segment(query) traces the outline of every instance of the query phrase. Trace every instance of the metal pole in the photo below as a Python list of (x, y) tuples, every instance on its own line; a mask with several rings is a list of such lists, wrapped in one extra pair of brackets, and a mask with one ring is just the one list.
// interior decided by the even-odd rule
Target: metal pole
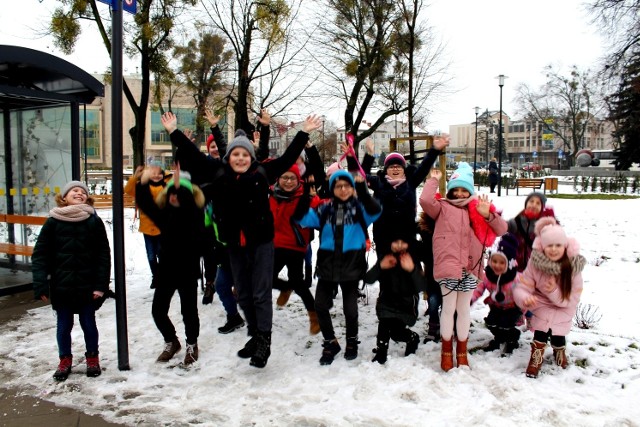
[(122, 34), (123, 30), (122, 7), (122, 0), (114, 0), (112, 4), (113, 17), (112, 36), (112, 48), (111, 52), (112, 66), (112, 153), (113, 243), (114, 276), (116, 299), (116, 318), (118, 357), (118, 369), (123, 370), (129, 370), (128, 336), (127, 327), (126, 292), (124, 256), (123, 184), (122, 143), (122, 131), (123, 127), (122, 108), (123, 77), (122, 70), (122, 51), (123, 45)]
[(481, 108), (476, 106), (475, 109), (475, 132), (474, 153), (474, 165), (473, 170), (474, 174), (474, 178), (475, 180), (475, 176), (477, 167), (477, 150), (478, 122), (478, 114), (480, 109)]
[(498, 170), (498, 174), (499, 178), (498, 183), (498, 192), (497, 194), (499, 198), (501, 195), (502, 169), (503, 131), (503, 122), (502, 115), (503, 117), (502, 104), (502, 90), (504, 83), (505, 76), (501, 74), (497, 78), (499, 79), (500, 95), (500, 110), (499, 119), (498, 142), (499, 159)]

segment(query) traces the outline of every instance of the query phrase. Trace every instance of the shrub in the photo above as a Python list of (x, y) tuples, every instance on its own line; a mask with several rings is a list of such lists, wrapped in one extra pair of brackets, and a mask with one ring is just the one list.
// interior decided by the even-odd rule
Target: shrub
[(585, 304), (579, 303), (577, 307), (576, 314), (574, 318), (574, 324), (581, 329), (591, 329), (595, 328), (601, 319), (602, 315), (598, 307), (594, 305), (590, 304)]

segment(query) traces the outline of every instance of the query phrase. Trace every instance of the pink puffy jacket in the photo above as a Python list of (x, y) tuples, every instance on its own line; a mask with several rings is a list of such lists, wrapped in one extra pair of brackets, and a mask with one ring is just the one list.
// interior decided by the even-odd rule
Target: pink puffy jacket
[[(426, 182), (419, 200), (420, 206), (436, 223), (433, 237), (434, 279), (439, 280), (447, 278), (461, 279), (463, 268), (481, 280), (484, 276), (483, 244), (476, 236), (470, 224), (468, 209), (453, 206), (444, 199), (437, 200), (435, 195), (438, 190), (438, 180), (430, 177)], [(507, 223), (498, 213), (491, 213), (487, 223), (498, 236), (505, 234), (508, 227)]]

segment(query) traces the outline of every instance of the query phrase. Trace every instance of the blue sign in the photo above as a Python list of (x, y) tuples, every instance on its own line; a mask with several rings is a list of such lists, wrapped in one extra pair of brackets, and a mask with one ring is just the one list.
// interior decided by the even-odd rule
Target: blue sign
[(558, 158), (562, 159), (564, 157), (564, 153), (563, 150), (559, 149), (558, 152)]
[[(137, 7), (136, 0), (122, 0), (123, 10), (132, 14), (135, 14), (137, 11)], [(97, 0), (111, 6), (113, 6), (113, 1), (115, 0)], [(118, 1), (120, 0), (116, 0), (114, 1)]]
[(538, 155), (537, 151), (533, 151), (532, 156), (533, 158), (537, 158), (538, 156)]
[(522, 154), (520, 154), (519, 158), (522, 159), (524, 159), (524, 155)]

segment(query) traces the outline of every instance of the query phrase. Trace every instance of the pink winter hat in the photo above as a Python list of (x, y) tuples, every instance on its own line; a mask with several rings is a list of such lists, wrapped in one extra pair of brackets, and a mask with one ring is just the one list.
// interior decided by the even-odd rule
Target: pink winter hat
[(554, 244), (558, 244), (566, 247), (568, 242), (568, 238), (563, 228), (559, 225), (553, 217), (542, 217), (536, 222), (535, 229), (535, 233), (538, 237), (539, 243), (540, 248), (536, 249), (542, 249), (547, 246)]
[(384, 166), (385, 168), (393, 164), (398, 164), (402, 166), (404, 169), (406, 166), (406, 161), (403, 155), (397, 152), (393, 152), (389, 154), (385, 158), (384, 162)]
[(327, 178), (329, 178), (332, 174), (338, 170), (342, 169), (339, 162), (335, 162), (328, 166), (326, 173)]

